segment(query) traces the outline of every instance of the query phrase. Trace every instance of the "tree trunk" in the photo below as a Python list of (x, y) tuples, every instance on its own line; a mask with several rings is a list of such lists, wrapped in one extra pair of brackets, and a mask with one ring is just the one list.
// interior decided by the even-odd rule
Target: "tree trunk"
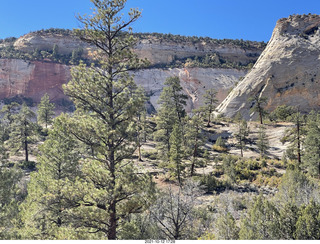
[(116, 239), (117, 231), (116, 233), (117, 228), (117, 224), (116, 209), (116, 202), (117, 201), (113, 200), (109, 207), (109, 212), (110, 216), (109, 223), (108, 236), (108, 240), (116, 240)]
[(142, 159), (141, 150), (141, 146), (139, 142), (138, 147), (138, 161), (142, 162), (143, 160)]
[(260, 107), (259, 112), (260, 122), (261, 126), (263, 123), (263, 117), (262, 119), (263, 115), (262, 117), (262, 111)]
[(207, 126), (205, 127), (210, 127), (211, 118), (211, 114), (212, 112), (210, 109), (209, 113)]
[(24, 128), (25, 126), (24, 131), (24, 144), (25, 156), (25, 160), (26, 162), (30, 161), (27, 159), (29, 158), (28, 155), (28, 142), (27, 127), (27, 123), (28, 122), (24, 121)]
[(300, 123), (301, 122), (297, 121), (297, 159), (300, 166), (301, 162), (301, 149), (300, 134)]
[(197, 141), (196, 144), (194, 148), (193, 157), (191, 168), (191, 172), (190, 176), (192, 177), (194, 173), (195, 162), (196, 158), (197, 150)]

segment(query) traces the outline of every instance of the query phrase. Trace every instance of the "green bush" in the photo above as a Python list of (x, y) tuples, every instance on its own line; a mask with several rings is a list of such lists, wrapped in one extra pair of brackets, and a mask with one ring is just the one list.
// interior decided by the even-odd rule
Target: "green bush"
[(210, 174), (204, 174), (206, 175), (198, 176), (194, 177), (195, 180), (200, 182), (200, 185), (202, 185), (204, 190), (208, 193), (213, 191), (220, 187), (221, 185), (219, 181), (218, 181), (214, 175)]
[(21, 169), (33, 171), (36, 169), (36, 163), (33, 161), (21, 161), (19, 165)]
[(157, 156), (157, 151), (155, 150), (147, 150), (149, 151), (142, 150), (142, 155), (146, 158), (147, 158), (151, 160), (156, 160), (158, 155)]

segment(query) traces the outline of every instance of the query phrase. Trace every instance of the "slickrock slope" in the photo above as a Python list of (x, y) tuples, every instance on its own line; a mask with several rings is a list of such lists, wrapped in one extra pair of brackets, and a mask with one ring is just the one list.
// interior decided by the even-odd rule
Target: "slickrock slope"
[(313, 109), (319, 110), (320, 106), (320, 25), (320, 15), (293, 15), (288, 18), (280, 19), (277, 23), (269, 43), (250, 72), (246, 76), (218, 107), (218, 112), (230, 117), (234, 116), (239, 110), (246, 119), (255, 117), (249, 112), (253, 104), (248, 102), (248, 98), (256, 94), (262, 97), (268, 97), (266, 109), (273, 110), (278, 106), (284, 104), (298, 107), (301, 112), (307, 112)]

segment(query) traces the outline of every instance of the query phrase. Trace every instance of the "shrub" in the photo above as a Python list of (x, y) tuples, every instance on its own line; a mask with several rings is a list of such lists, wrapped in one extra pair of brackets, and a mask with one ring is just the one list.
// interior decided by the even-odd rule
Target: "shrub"
[(214, 145), (212, 146), (213, 150), (214, 150), (218, 152), (227, 152), (228, 150), (225, 143), (224, 138), (223, 140), (221, 136), (219, 136), (216, 141)]
[(203, 187), (203, 189), (207, 192), (205, 193), (211, 192), (215, 190), (220, 187), (220, 183), (219, 182), (216, 178), (216, 177), (211, 174), (206, 174), (199, 177), (195, 177), (197, 181), (198, 179), (200, 183)]
[(36, 163), (33, 161), (21, 161), (19, 165), (21, 169), (33, 171), (36, 169)]
[(155, 150), (147, 150), (149, 151), (142, 150), (142, 155), (146, 158), (147, 158), (151, 160), (156, 160), (157, 158), (157, 151)]

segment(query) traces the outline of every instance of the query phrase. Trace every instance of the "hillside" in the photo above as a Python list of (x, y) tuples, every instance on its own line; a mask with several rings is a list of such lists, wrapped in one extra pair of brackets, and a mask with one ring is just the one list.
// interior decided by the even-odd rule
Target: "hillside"
[(253, 118), (250, 114), (250, 108), (254, 105), (247, 100), (255, 95), (268, 98), (266, 108), (270, 112), (280, 105), (288, 105), (297, 107), (302, 112), (308, 112), (312, 110), (319, 110), (320, 98), (319, 84), (320, 80), (320, 64), (319, 60), (320, 52), (320, 15), (308, 15), (294, 15), (287, 18), (280, 19), (277, 23), (271, 38), (267, 46), (250, 72), (238, 85), (218, 107), (218, 111), (228, 116), (233, 116), (239, 111), (246, 119)]
[[(157, 107), (157, 100), (167, 77), (175, 75), (179, 76), (185, 92), (189, 97), (188, 104), (188, 111), (202, 104), (202, 95), (206, 89), (215, 88), (218, 92), (218, 98), (221, 102), (226, 96), (231, 88), (238, 82), (239, 78), (244, 76), (257, 59), (266, 45), (263, 43), (239, 40), (217, 40), (208, 38), (188, 37), (152, 33), (154, 34), (134, 34), (139, 40), (135, 50), (140, 58), (147, 58), (151, 64), (147, 69), (135, 72), (135, 82), (146, 89), (147, 94), (150, 98), (150, 112)], [(0, 99), (21, 95), (32, 99), (37, 103), (44, 93), (48, 93), (55, 103), (62, 104), (66, 98), (60, 87), (70, 79), (70, 68), (81, 59), (89, 63), (91, 58), (90, 54), (94, 49), (74, 36), (72, 30), (50, 29), (30, 33), (17, 39), (9, 38), (0, 42), (0, 56), (1, 60), (0, 83), (2, 90), (0, 94)]]

